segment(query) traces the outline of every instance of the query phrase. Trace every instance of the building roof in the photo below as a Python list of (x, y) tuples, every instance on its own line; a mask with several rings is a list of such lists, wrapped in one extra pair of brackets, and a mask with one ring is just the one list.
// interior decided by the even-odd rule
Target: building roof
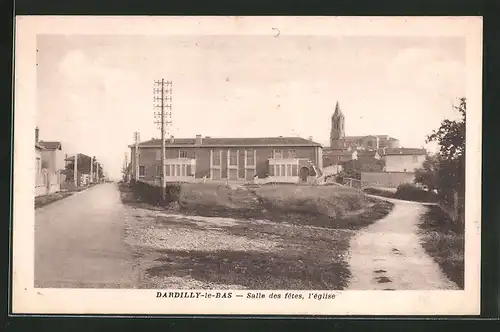
[[(80, 157), (89, 158), (87, 159), (93, 158), (84, 154), (78, 153), (78, 156)], [(69, 157), (68, 157), (64, 160), (69, 161), (73, 161), (75, 157), (73, 156)]]
[(397, 148), (395, 149), (388, 149), (385, 153), (385, 155), (426, 155), (427, 153), (428, 152), (424, 149), (418, 148)]
[(358, 157), (370, 157), (374, 158), (378, 151), (358, 151)]
[(323, 150), (323, 156), (325, 157), (344, 156), (352, 156), (353, 154), (354, 153), (358, 151), (351, 151), (335, 149), (326, 148), (324, 149)]
[(344, 139), (348, 141), (353, 141), (362, 139), (368, 137), (376, 137), (380, 140), (396, 141), (398, 140), (394, 138), (387, 135), (374, 135), (368, 134), (370, 135), (356, 136), (345, 136)]
[(39, 150), (44, 150), (44, 147), (39, 144), (40, 143), (35, 143), (35, 148)]
[(340, 111), (340, 107), (338, 101), (336, 103), (335, 110), (333, 116), (338, 117), (344, 117), (344, 116), (341, 110)]
[[(320, 147), (323, 145), (300, 137), (266, 137), (244, 138), (219, 138), (203, 137), (201, 145), (196, 145), (196, 138), (174, 138), (172, 143), (170, 139), (166, 139), (166, 146), (175, 147), (187, 147), (191, 146), (216, 147), (241, 146), (246, 146), (250, 147), (255, 146), (305, 146)], [(161, 139), (154, 139), (139, 143), (139, 147), (157, 147), (161, 146)], [(134, 147), (134, 143), (128, 146), (130, 147)]]
[(39, 141), (39, 144), (45, 148), (47, 150), (61, 150), (62, 148), (62, 146), (60, 142), (52, 141)]

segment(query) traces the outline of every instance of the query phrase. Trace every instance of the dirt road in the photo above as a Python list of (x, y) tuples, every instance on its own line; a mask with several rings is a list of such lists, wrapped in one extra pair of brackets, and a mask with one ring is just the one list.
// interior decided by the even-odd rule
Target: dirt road
[(130, 213), (125, 210), (120, 200), (120, 196), (116, 184), (107, 183), (95, 186), (84, 191), (36, 210), (35, 215), (35, 287), (106, 288), (135, 288), (137, 276), (133, 267), (134, 257), (125, 244), (123, 240), (126, 218), (130, 218)]
[(350, 241), (350, 257), (349, 264), (352, 275), (351, 283), (347, 290), (417, 290), (458, 289), (457, 285), (447, 279), (433, 259), (427, 255), (421, 244), (417, 233), (418, 229), (419, 217), (427, 209), (423, 204), (387, 199), (395, 204), (393, 210), (389, 215), (363, 230)]

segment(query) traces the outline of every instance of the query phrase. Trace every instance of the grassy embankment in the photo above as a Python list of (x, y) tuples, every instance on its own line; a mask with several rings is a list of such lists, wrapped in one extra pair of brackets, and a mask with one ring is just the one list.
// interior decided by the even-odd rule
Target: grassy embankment
[(464, 235), (465, 228), (463, 224), (454, 223), (438, 206), (428, 207), (427, 212), (422, 215), (420, 219), (420, 233), (422, 245), (428, 254), (437, 262), (441, 269), (448, 278), (457, 284), (458, 288), (464, 289), (464, 248), (465, 244)]
[[(350, 240), (357, 230), (370, 224), (388, 214), (392, 208), (391, 203), (369, 198), (355, 190), (345, 188), (284, 185), (266, 185), (250, 189), (231, 189), (223, 185), (205, 184), (182, 184), (178, 201), (165, 208), (151, 206), (138, 201), (127, 186), (121, 185), (123, 203), (139, 208), (140, 221), (135, 225), (138, 229), (135, 233), (137, 247), (147, 247), (149, 263), (144, 265), (146, 275), (143, 287), (220, 288), (228, 287), (258, 289), (342, 289), (347, 285), (350, 275), (346, 261)], [(145, 256), (144, 249), (137, 249)]]

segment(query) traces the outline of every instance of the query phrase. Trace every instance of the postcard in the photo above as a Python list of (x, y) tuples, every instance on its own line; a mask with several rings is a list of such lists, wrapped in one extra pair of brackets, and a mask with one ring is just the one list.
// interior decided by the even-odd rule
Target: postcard
[(15, 76), (11, 307), (13, 314), (206, 315), (476, 315), (480, 313), (481, 155), (482, 71), (482, 17), (160, 17), (18, 16), (15, 25)]

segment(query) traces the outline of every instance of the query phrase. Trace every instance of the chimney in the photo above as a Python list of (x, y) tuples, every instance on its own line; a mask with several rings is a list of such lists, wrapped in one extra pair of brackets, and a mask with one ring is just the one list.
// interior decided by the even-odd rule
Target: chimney
[(202, 135), (196, 135), (196, 137), (195, 144), (197, 145), (201, 145), (202, 143)]
[(313, 141), (313, 136), (309, 136), (308, 139), (309, 141)]
[(174, 137), (172, 134), (170, 137), (170, 143), (173, 144), (174, 142)]
[(35, 129), (35, 143), (38, 144), (39, 140), (39, 129), (37, 126)]

